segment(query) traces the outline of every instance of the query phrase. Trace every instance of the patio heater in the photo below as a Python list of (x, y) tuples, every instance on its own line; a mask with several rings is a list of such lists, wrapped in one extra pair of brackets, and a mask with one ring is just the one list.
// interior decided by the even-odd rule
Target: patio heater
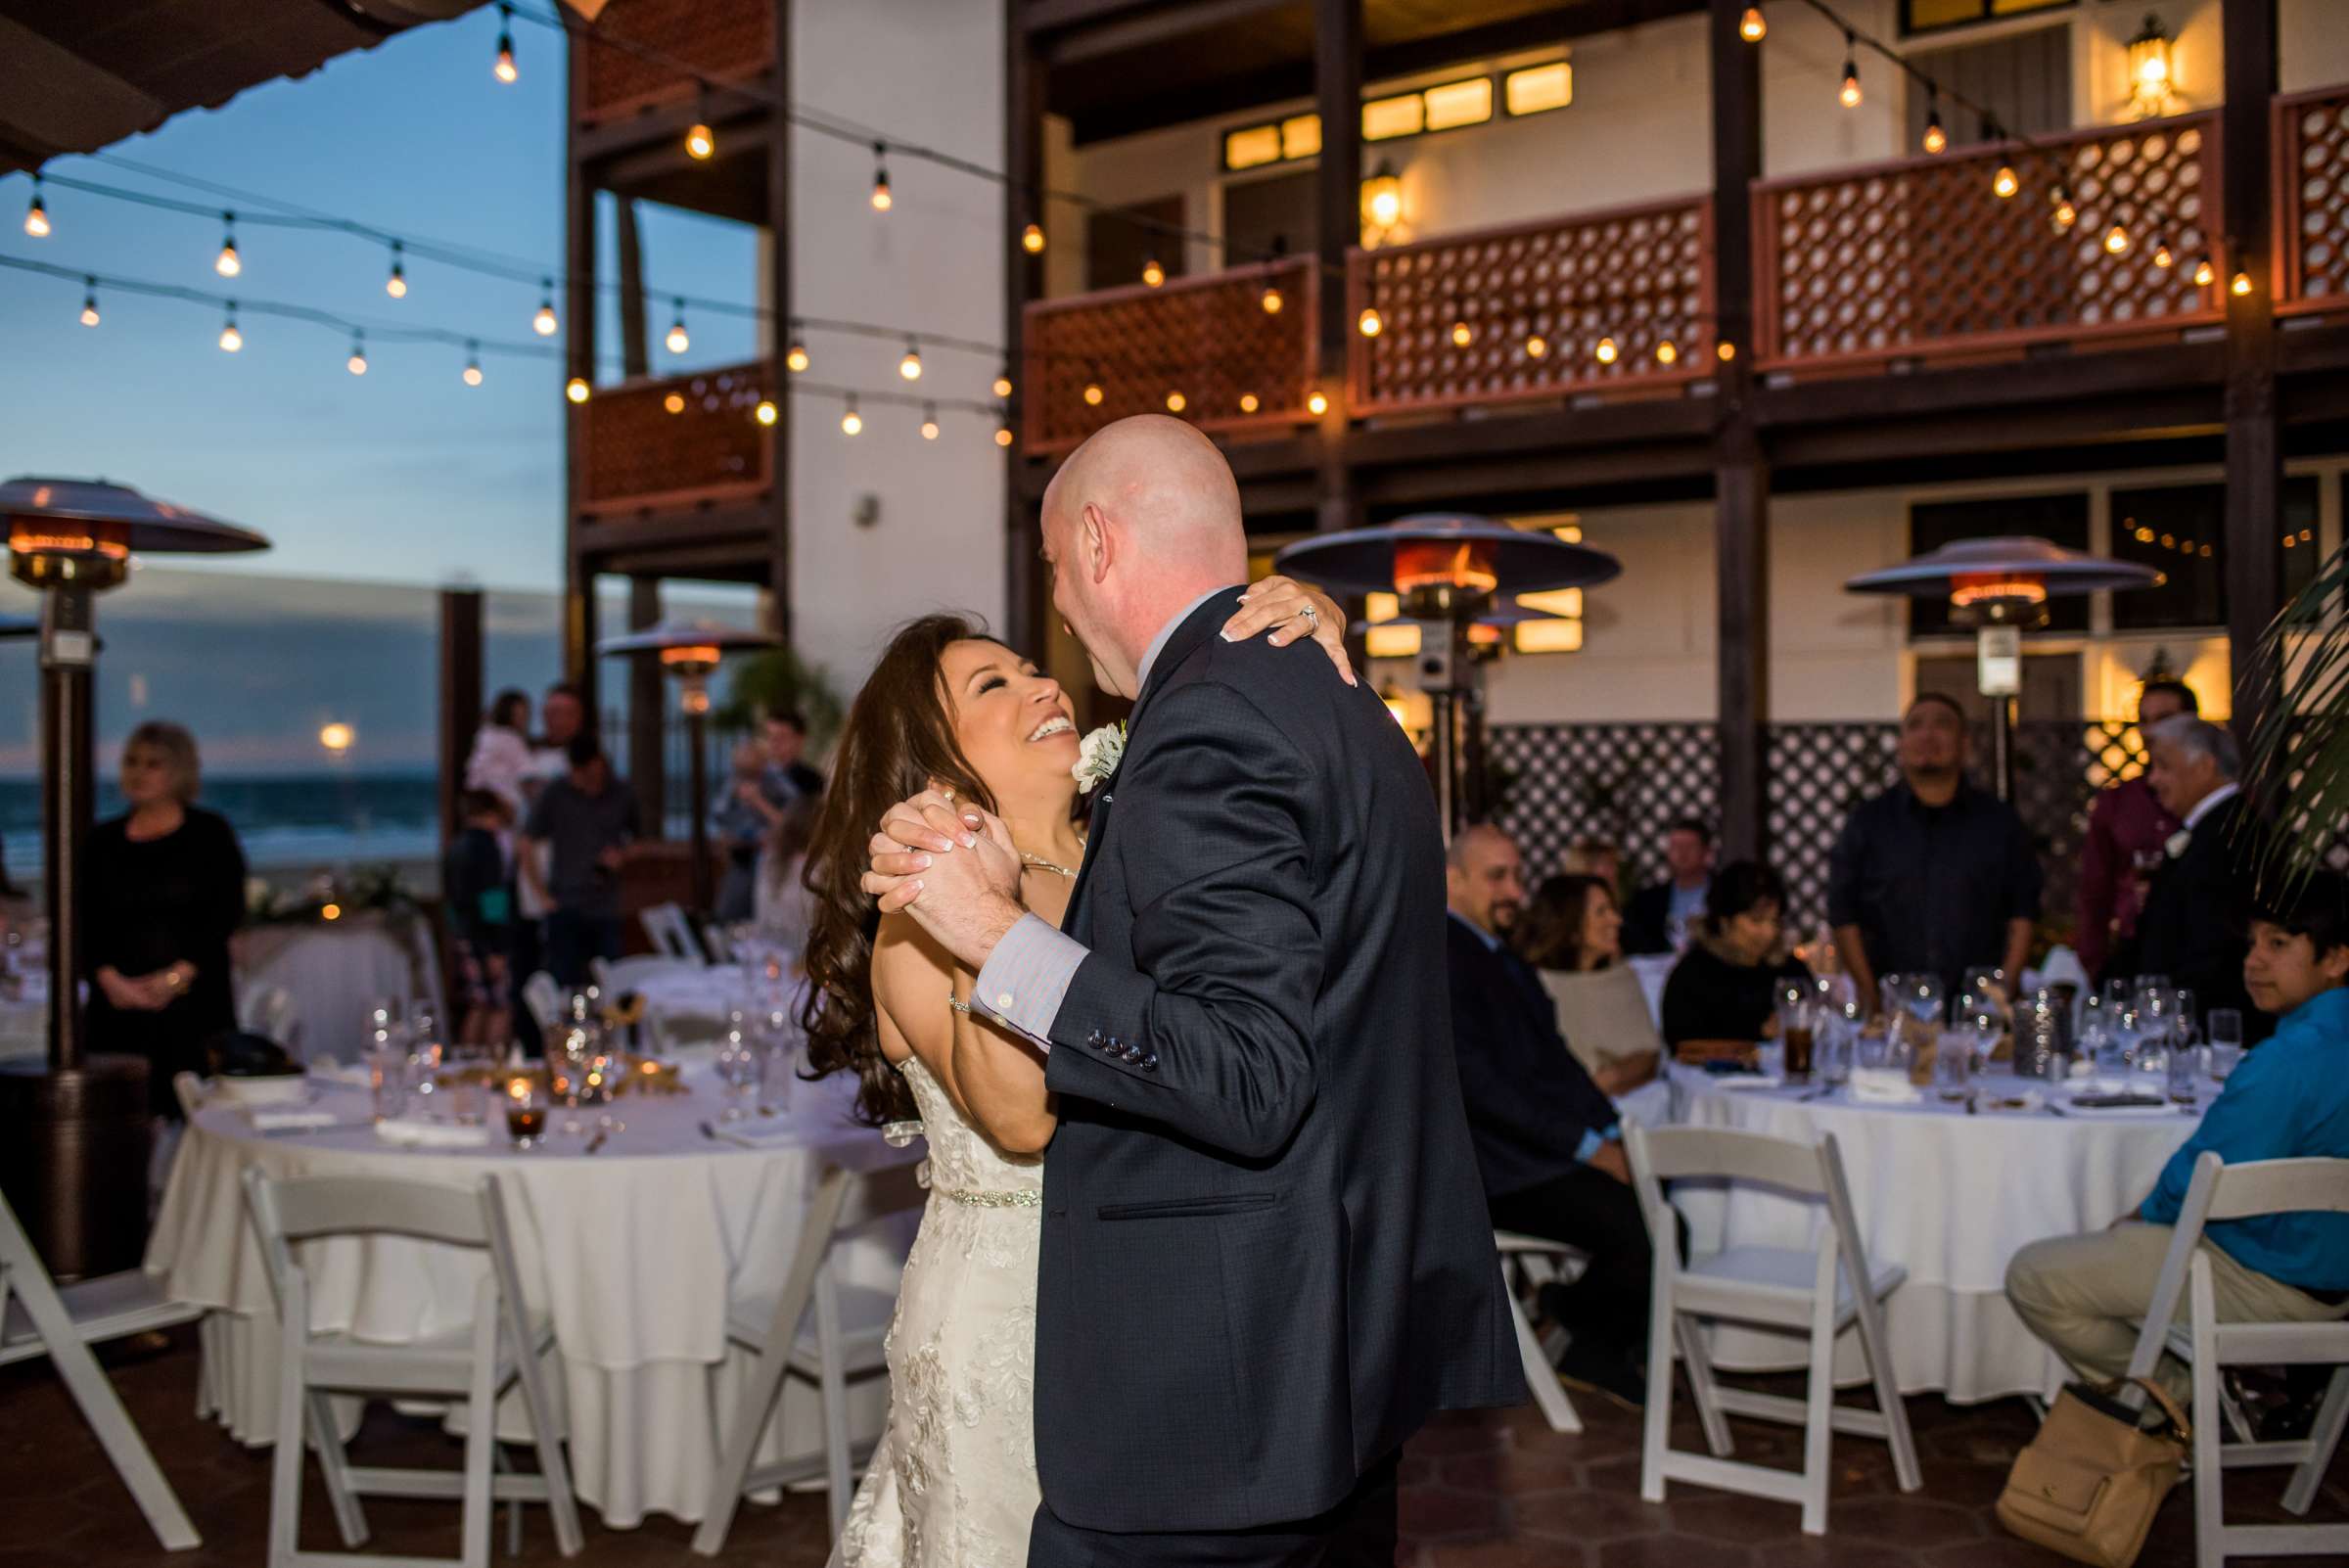
[(2069, 550), (2040, 536), (2007, 536), (1956, 541), (1906, 562), (1853, 577), (1845, 585), (1847, 591), (1948, 600), (1955, 623), (1976, 628), (1978, 687), (1994, 708), (1994, 772), (1999, 799), (2010, 801), (2013, 791), (2012, 732), (2021, 685), (2021, 634), (2047, 624), (2050, 598), (2156, 585), (2160, 575), (2151, 567)]
[(1440, 512), (1407, 517), (1390, 525), (1319, 535), (1291, 544), (1275, 558), (1278, 571), (1350, 593), (1394, 592), (1401, 598), (1403, 617), (1423, 623), (1417, 674), (1433, 705), (1433, 749), (1439, 810), (1447, 836), (1482, 813), (1483, 802), (1482, 664), (1471, 635), (1478, 622), (1525, 612), (1496, 596), (1593, 585), (1614, 578), (1622, 569), (1612, 556), (1542, 531), (1522, 530), (1487, 517)]
[(777, 639), (765, 632), (724, 625), (714, 622), (665, 620), (654, 626), (601, 640), (596, 647), (604, 655), (657, 654), (663, 670), (679, 680), (679, 705), (688, 728), (691, 851), (691, 895), (696, 911), (708, 914), (714, 900), (710, 876), (707, 811), (706, 721), (711, 702), (706, 681), (728, 651), (774, 646)]
[(46, 1062), (0, 1064), (0, 1182), (55, 1274), (76, 1277), (135, 1267), (144, 1248), (149, 1134), (148, 1065), (144, 1058), (87, 1053), (79, 990), (79, 853), (92, 811), (92, 686), (95, 596), (124, 580), (132, 554), (242, 552), (268, 548), (264, 536), (103, 482), (26, 477), (0, 482), (0, 518), (6, 522), (12, 575), (43, 595), (39, 628), (45, 903), (50, 915), (48, 1056)]

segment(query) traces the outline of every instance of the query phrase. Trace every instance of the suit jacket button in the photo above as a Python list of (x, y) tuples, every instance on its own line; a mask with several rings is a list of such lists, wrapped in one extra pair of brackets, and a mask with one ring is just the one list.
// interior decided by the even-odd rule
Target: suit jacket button
[(1096, 1029), (1087, 1036), (1086, 1043), (1097, 1046), (1101, 1043), (1103, 1037), (1102, 1032)]
[(1139, 1065), (1146, 1071), (1155, 1071), (1158, 1065), (1159, 1059), (1155, 1053), (1145, 1053), (1141, 1058)]
[(1130, 1045), (1124, 1048), (1123, 1053), (1124, 1059), (1129, 1063), (1138, 1063), (1142, 1058), (1144, 1054), (1139, 1048)]

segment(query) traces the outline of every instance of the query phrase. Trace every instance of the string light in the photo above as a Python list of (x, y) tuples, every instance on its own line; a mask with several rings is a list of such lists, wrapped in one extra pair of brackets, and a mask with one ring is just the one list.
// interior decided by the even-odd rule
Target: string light
[(1187, 405), (1187, 399), (1179, 390), (1173, 390), (1166, 394), (1165, 405), (1170, 413), (1181, 413)]
[(697, 91), (696, 119), (687, 132), (684, 145), (688, 156), (697, 161), (708, 161), (714, 155), (714, 134), (709, 123), (707, 88)]
[(52, 226), (45, 209), (40, 176), (36, 173), (33, 177), (32, 194), (23, 224), (24, 231), (29, 237), (44, 238), (52, 234)]
[(684, 317), (684, 300), (679, 297), (675, 302), (676, 315), (664, 340), (666, 348), (672, 354), (683, 354), (690, 346), (690, 338)]
[(992, 394), (998, 398), (1008, 398), (1013, 392), (1013, 384), (1007, 367), (999, 367), (998, 372), (991, 385)]
[(1602, 337), (1595, 347), (1595, 357), (1601, 365), (1611, 365), (1616, 362), (1619, 356), (1619, 348), (1612, 337)]
[(886, 143), (874, 142), (873, 149), (876, 160), (876, 170), (869, 198), (872, 208), (878, 212), (888, 212), (895, 204), (885, 161)]
[(1760, 7), (1755, 4), (1746, 8), (1739, 22), (1739, 35), (1745, 42), (1752, 44), (1761, 42), (1767, 33), (1767, 24)]
[(1842, 83), (1839, 93), (1839, 101), (1846, 110), (1859, 108), (1863, 98), (1856, 57), (1856, 38), (1852, 31), (1846, 28), (1847, 56), (1843, 69)]
[(2209, 258), (2205, 256), (2197, 260), (2192, 276), (2193, 283), (2198, 287), (2207, 287), (2211, 285), (2215, 276), (2214, 267)]
[(1365, 338), (1376, 338), (1383, 329), (1383, 317), (1375, 307), (1367, 307), (1361, 311), (1358, 321), (1359, 332)]
[(1256, 413), (1260, 406), (1260, 400), (1255, 392), (1245, 392), (1238, 398), (1238, 406), (1243, 413), (1250, 414)]
[(352, 376), (364, 376), (369, 368), (364, 348), (363, 333), (354, 333), (350, 354), (346, 362), (346, 367)]
[(233, 300), (227, 304), (225, 323), (218, 340), (219, 346), (224, 351), (232, 353), (239, 352), (245, 344), (236, 320), (236, 306)]
[(1104, 391), (1097, 381), (1089, 379), (1082, 390), (1082, 400), (1089, 406), (1098, 406), (1104, 399)]
[(2131, 248), (2131, 238), (2123, 225), (2117, 222), (2110, 226), (2103, 240), (2103, 247), (2107, 253), (2116, 256), (2124, 254)]
[(754, 416), (759, 424), (765, 427), (773, 427), (779, 419), (779, 407), (773, 400), (768, 398), (761, 398), (755, 407)]
[(908, 382), (919, 381), (923, 372), (923, 365), (916, 344), (910, 339), (898, 366), (898, 373), (902, 379)]
[(1021, 241), (1024, 250), (1031, 255), (1041, 254), (1045, 248), (1046, 238), (1040, 225), (1032, 221), (1027, 224), (1023, 231)]
[(844, 435), (852, 437), (860, 433), (864, 425), (858, 410), (855, 396), (852, 393), (847, 396), (845, 409), (841, 422), (841, 429)]
[(1995, 195), (2003, 200), (2012, 198), (2019, 190), (2019, 179), (2012, 165), (2002, 163), (1994, 176), (1993, 187)]
[(592, 390), (589, 382), (583, 377), (574, 375), (566, 384), (566, 396), (573, 404), (583, 404), (589, 400)]
[(2253, 290), (2253, 283), (2247, 271), (2238, 270), (2234, 276), (2231, 283), (2231, 292), (2237, 297), (2249, 296)]
[(404, 274), (402, 243), (395, 239), (391, 244), (391, 264), (385, 292), (392, 299), (403, 299), (407, 295), (408, 287)]
[(2174, 265), (2175, 257), (2165, 238), (2156, 242), (2152, 257), (2153, 264), (2158, 268), (2169, 269)]
[(1659, 363), (1668, 366), (1675, 364), (1679, 356), (1678, 348), (1670, 339), (1659, 341), (1655, 350), (1655, 357)]
[(1007, 448), (1012, 445), (1014, 438), (1012, 431), (1007, 423), (998, 423), (993, 436), (994, 442), (998, 447)]
[(479, 346), (478, 342), (468, 342), (468, 359), (461, 378), (465, 386), (478, 388), (483, 385), (484, 377), (480, 361)]
[(1454, 320), (1450, 331), (1451, 340), (1455, 346), (1466, 347), (1473, 342), (1473, 331), (1468, 322), (1463, 318)]
[(1317, 417), (1326, 413), (1329, 406), (1329, 400), (1323, 392), (1316, 390), (1310, 394), (1307, 400), (1307, 406), (1310, 413)]
[(1930, 101), (1927, 119), (1922, 138), (1923, 151), (1929, 156), (1939, 156), (1947, 150), (1948, 137), (1941, 118), (1936, 95)]
[(1146, 259), (1140, 275), (1144, 286), (1155, 289), (1164, 284), (1166, 276), (1163, 266), (1154, 255)]
[(2057, 231), (2067, 231), (2077, 220), (2078, 212), (2066, 183), (2059, 182), (2054, 192), (2052, 221)]
[(216, 273), (224, 277), (233, 277), (240, 274), (242, 266), (234, 236), (234, 212), (223, 212), (224, 236), (223, 245), (214, 264)]
[(1725, 339), (1717, 345), (1716, 352), (1719, 360), (1725, 364), (1733, 361), (1736, 355), (1736, 347), (1733, 342)]
[(519, 75), (510, 28), (512, 14), (511, 5), (500, 4), (499, 9), (501, 30), (498, 37), (492, 75), (501, 83), (514, 84)]
[(1284, 302), (1279, 288), (1267, 285), (1261, 296), (1260, 302), (1266, 314), (1278, 314), (1281, 310)]
[(795, 329), (785, 358), (786, 367), (793, 374), (804, 373), (809, 366), (810, 358), (803, 341), (798, 334), (795, 322)]
[(79, 316), (80, 323), (86, 327), (95, 327), (99, 325), (101, 318), (95, 292), (97, 286), (95, 276), (86, 279), (87, 287), (84, 303)]
[(934, 404), (925, 403), (923, 407), (923, 418), (920, 427), (920, 434), (925, 440), (934, 441), (939, 438), (940, 432)]
[(542, 280), (542, 300), (532, 319), (532, 329), (539, 337), (551, 337), (559, 330), (559, 322), (552, 302), (553, 282), (551, 278)]
[(1540, 359), (1546, 356), (1549, 346), (1545, 338), (1537, 333), (1528, 336), (1524, 345), (1526, 354), (1531, 358)]

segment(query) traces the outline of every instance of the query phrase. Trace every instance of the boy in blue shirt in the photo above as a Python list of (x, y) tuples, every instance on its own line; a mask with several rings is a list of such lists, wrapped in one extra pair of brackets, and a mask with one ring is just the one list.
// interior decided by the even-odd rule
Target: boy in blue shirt
[[(2124, 1376), (2199, 1154), (2214, 1149), (2229, 1165), (2294, 1157), (2349, 1157), (2349, 883), (2322, 874), (2287, 900), (2270, 900), (2252, 919), (2243, 978), (2254, 1005), (2280, 1019), (2275, 1035), (2244, 1057), (2187, 1143), (2171, 1158), (2143, 1203), (2105, 1231), (2034, 1243), (2018, 1252), (2006, 1270), (2006, 1297), (2028, 1327), (2092, 1382)], [(2222, 1321), (2334, 1320), (2349, 1314), (2349, 1215), (2306, 1211), (2211, 1223), (2201, 1243), (2213, 1259), (2216, 1307)], [(2188, 1370), (2175, 1357), (2165, 1356), (2156, 1375), (2183, 1404), (2190, 1392)]]

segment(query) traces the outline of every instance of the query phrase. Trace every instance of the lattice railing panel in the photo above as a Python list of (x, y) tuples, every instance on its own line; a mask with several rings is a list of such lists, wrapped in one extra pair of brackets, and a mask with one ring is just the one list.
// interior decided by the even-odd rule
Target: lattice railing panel
[[(696, 75), (715, 80), (747, 80), (772, 68), (774, 7), (770, 0), (609, 0), (590, 30), (614, 42), (588, 45), (582, 52), (581, 115), (588, 119), (608, 118), (640, 107), (690, 98), (697, 88)], [(550, 35), (530, 27), (517, 44), (527, 51), (530, 42)], [(638, 44), (642, 53), (622, 45)]]
[(1378, 311), (1379, 333), (1352, 339), (1349, 369), (1352, 411), (1359, 414), (1497, 402), (1623, 387), (1669, 385), (1710, 373), (1713, 293), (1710, 202), (1696, 199), (1641, 208), (1560, 218), (1353, 254), (1348, 257), (1349, 315), (1359, 323), (1367, 308)]
[(1805, 932), (1824, 918), (1830, 853), (1852, 807), (1899, 780), (1896, 759), (1899, 726), (1889, 723), (1813, 723), (1770, 726), (1765, 742), (1767, 859), (1788, 882), (1789, 913)]
[(1556, 871), (1567, 850), (1580, 838), (1603, 838), (1624, 848), (1627, 873), (1639, 882), (1664, 875), (1661, 853), (1670, 821), (1688, 814), (1713, 822), (1719, 813), (1719, 753), (1715, 726), (1707, 721), (1572, 725), (1497, 725), (1487, 733), (1489, 761), (1512, 775), (1497, 821), (1522, 846), (1529, 877), (1536, 880)]
[(576, 410), (581, 466), (581, 510), (611, 512), (759, 490), (769, 482), (770, 432), (757, 422), (756, 408), (767, 392), (769, 366), (756, 362), (682, 377), (640, 381), (597, 391), (590, 401)]
[[(1115, 419), (1141, 413), (1171, 413), (1211, 431), (1293, 424), (1312, 417), (1305, 405), (1315, 371), (1313, 333), (1315, 290), (1313, 257), (1304, 256), (1149, 287), (1139, 285), (1029, 304), (1024, 321), (1025, 446), (1035, 453), (1065, 449)], [(1277, 290), (1280, 309), (1265, 309), (1267, 289)], [(1099, 401), (1088, 401), (1088, 389), (1098, 389)]]
[[(1762, 183), (1756, 187), (1759, 347), (1764, 364), (1869, 363), (2179, 328), (2218, 320), (2226, 257), (2212, 249), (2223, 235), (2214, 115), (2204, 115), (2076, 133), (2042, 151), (2011, 147)], [(2066, 185), (2078, 216), (2068, 228), (2057, 228), (2052, 195)], [(2018, 191), (2001, 199), (1993, 182), (2002, 163), (2016, 170)], [(2207, 288), (2194, 284), (2195, 263), (2207, 255), (2218, 270)], [(2128, 242), (2118, 253), (2106, 244), (2116, 223)]]
[(2278, 173), (2277, 205), (2282, 283), (2277, 300), (2280, 312), (2349, 306), (2349, 84), (2278, 100), (2275, 142)]

